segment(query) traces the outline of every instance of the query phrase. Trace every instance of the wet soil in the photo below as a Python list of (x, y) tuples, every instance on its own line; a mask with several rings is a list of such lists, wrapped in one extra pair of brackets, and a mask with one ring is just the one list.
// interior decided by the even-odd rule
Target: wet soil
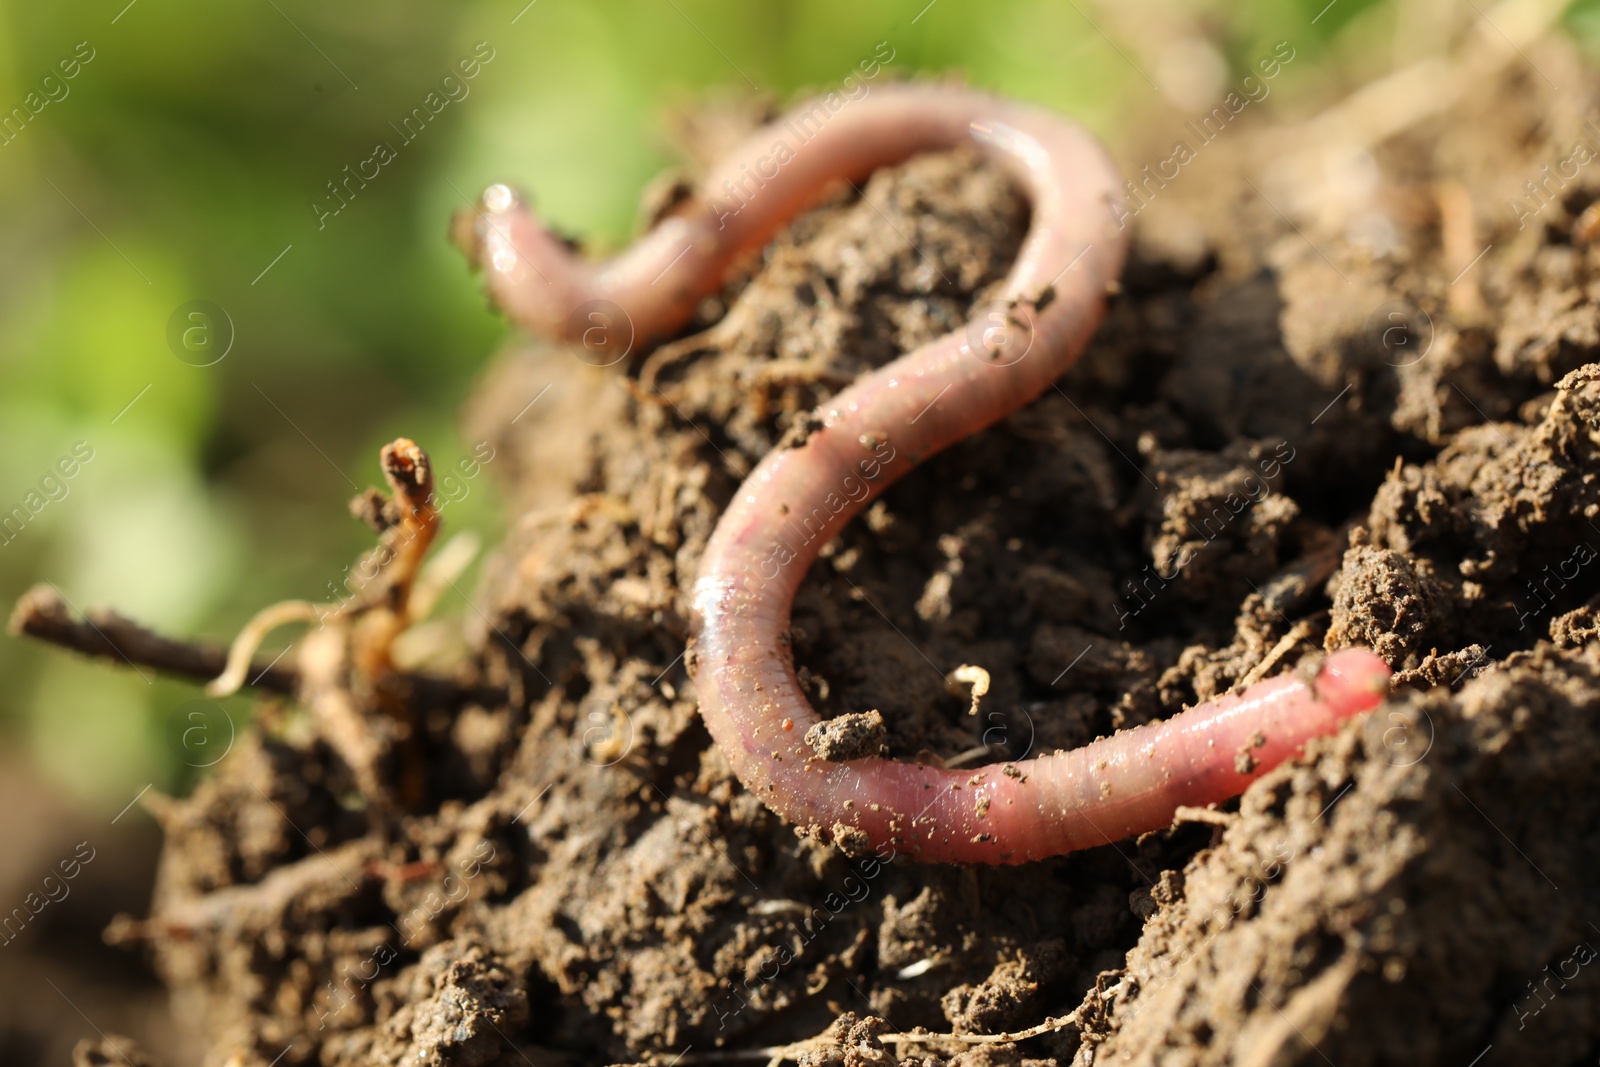
[[(280, 706), (190, 798), (161, 813), (167, 842), (145, 945), (216, 1067), (702, 1062), (824, 1035), (793, 1055), (805, 1063), (1315, 1064), (1593, 1063), (1600, 1047), (1600, 694), (1600, 251), (1571, 228), (1600, 185), (1585, 171), (1519, 231), (1505, 200), (1582, 138), (1595, 78), (1567, 70), (1584, 94), (1558, 94), (1514, 68), (1471, 89), (1458, 107), (1375, 148), (1371, 194), (1294, 223), (1245, 178), (1274, 130), (1222, 141), (1138, 215), (1134, 256), (1106, 321), (1079, 365), (1034, 405), (923, 464), (825, 549), (794, 605), (794, 655), (824, 716), (856, 715), (817, 743), (885, 746), (893, 757), (985, 762), (1079, 745), (1349, 644), (1371, 645), (1398, 670), (1393, 702), (1262, 779), (1239, 801), (1136, 840), (1008, 870), (919, 866), (800, 837), (739, 785), (700, 724), (684, 666), (685, 590), (717, 515), (751, 465), (853, 377), (959, 325), (1015, 256), (1029, 213), (1008, 179), (968, 153), (922, 157), (835, 192), (736, 277), (684, 338), (611, 367), (590, 367), (565, 348), (525, 342), (496, 359), (467, 415), (467, 438), (487, 441), (517, 518), (465, 613), (474, 651), (461, 676), (505, 697), (429, 709), (427, 801), (411, 815), (375, 820), (330, 748)], [(943, 677), (961, 663), (982, 666), (993, 681), (976, 719)], [(1012, 1043), (905, 1037), (913, 1029), (968, 1036), (1014, 1032), (1073, 1013), (1072, 1020)], [(1462, 226), (1488, 251), (1458, 278)]]

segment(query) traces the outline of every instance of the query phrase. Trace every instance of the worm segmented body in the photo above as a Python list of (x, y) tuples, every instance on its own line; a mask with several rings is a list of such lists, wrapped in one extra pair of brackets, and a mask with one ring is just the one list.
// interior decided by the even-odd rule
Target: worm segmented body
[(872, 757), (832, 763), (818, 758), (803, 737), (819, 719), (797, 684), (787, 637), (792, 598), (818, 550), (875, 497), (928, 456), (994, 423), (1037, 397), (1071, 366), (1096, 326), (1124, 259), (1126, 238), (1109, 211), (1118, 178), (1089, 134), (1046, 112), (954, 87), (889, 86), (846, 104), (773, 167), (775, 147), (794, 120), (756, 133), (672, 216), (616, 259), (594, 266), (579, 261), (501, 185), (486, 193), (475, 237), (491, 293), (508, 314), (530, 330), (615, 348), (666, 336), (682, 325), (735, 257), (760, 246), (834, 180), (857, 178), (916, 153), (974, 144), (1010, 171), (1032, 201), (1031, 229), (995, 303), (964, 330), (942, 337), (865, 376), (821, 407), (805, 440), (766, 455), (734, 497), (707, 546), (692, 594), (693, 671), (704, 721), (741, 781), (784, 817), (851, 845), (890, 843), (898, 852), (931, 862), (1017, 863), (1104, 843), (1167, 825), (1177, 807), (1225, 800), (1317, 736), (1382, 701), (1389, 669), (1371, 652), (1351, 649), (1329, 656), (1315, 680), (1286, 676), (1069, 752), (962, 772)]

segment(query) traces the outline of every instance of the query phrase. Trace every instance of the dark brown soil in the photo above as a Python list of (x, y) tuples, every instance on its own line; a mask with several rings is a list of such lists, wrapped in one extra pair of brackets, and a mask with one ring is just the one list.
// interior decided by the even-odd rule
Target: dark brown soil
[[(824, 551), (795, 604), (795, 659), (823, 714), (881, 712), (817, 743), (879, 746), (899, 758), (1013, 757), (1078, 745), (1346, 644), (1370, 644), (1400, 672), (1395, 701), (1262, 780), (1236, 805), (1141, 839), (1010, 870), (925, 867), (798, 837), (734, 780), (700, 724), (684, 669), (684, 591), (715, 519), (741, 478), (813, 406), (866, 369), (955, 327), (1006, 269), (1028, 224), (1026, 206), (1003, 177), (966, 154), (918, 158), (807, 214), (703, 315), (702, 329), (628, 366), (592, 369), (561, 348), (527, 344), (496, 360), (469, 415), (469, 439), (486, 439), (520, 517), (475, 597), (472, 681), (504, 688), (507, 699), (432, 712), (427, 805), (375, 828), (336, 758), (285, 710), (169, 814), (152, 949), (185, 1017), (206, 1030), (216, 1067), (696, 1062), (814, 1037), (801, 1062), (1300, 1064), (1594, 1063), (1600, 1046), (1600, 734), (1600, 566), (1600, 249), (1575, 243), (1568, 228), (1600, 187), (1587, 172), (1521, 233), (1501, 206), (1541, 164), (1568, 157), (1587, 101), (1515, 68), (1375, 152), (1381, 190), (1370, 202), (1398, 236), (1383, 256), (1356, 241), (1339, 212), (1295, 227), (1245, 181), (1272, 130), (1218, 144), (1142, 214), (1123, 290), (1082, 364), (1028, 410), (926, 462)], [(913, 1028), (969, 1035), (1016, 1031), (1077, 1009), (1076, 1021), (1013, 1044), (896, 1039)], [(1464, 279), (1440, 229), (1460, 220), (1460, 190), (1485, 255)], [(943, 676), (961, 663), (984, 667), (993, 683), (976, 720)], [(1395, 307), (1410, 324), (1406, 348), (1386, 333)]]

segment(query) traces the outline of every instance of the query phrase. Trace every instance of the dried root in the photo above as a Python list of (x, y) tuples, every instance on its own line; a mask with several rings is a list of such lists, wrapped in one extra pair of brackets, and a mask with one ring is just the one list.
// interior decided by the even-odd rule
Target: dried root
[[(399, 756), (399, 802), (408, 809), (421, 802), (425, 784), (425, 759), (420, 747), (417, 689), (428, 680), (411, 677), (395, 666), (395, 640), (430, 611), (441, 594), (470, 563), (478, 544), (471, 536), (457, 537), (426, 570), (422, 564), (440, 528), (431, 463), (423, 448), (402, 437), (382, 447), (380, 459), (389, 494), (371, 488), (351, 502), (351, 511), (379, 533), (379, 544), (354, 565), (345, 584), (349, 595), (328, 604), (294, 599), (266, 606), (243, 627), (227, 652), (161, 637), (114, 613), (100, 612), (79, 618), (59, 590), (46, 582), (21, 597), (11, 619), (10, 629), (89, 654), (196, 678), (211, 678), (205, 692), (214, 697), (233, 695), (246, 685), (292, 695), (310, 710), (319, 732), (350, 767), (363, 794), (377, 808), (391, 807), (390, 766)], [(255, 654), (272, 630), (293, 622), (317, 623), (299, 642), (293, 667), (254, 662)]]

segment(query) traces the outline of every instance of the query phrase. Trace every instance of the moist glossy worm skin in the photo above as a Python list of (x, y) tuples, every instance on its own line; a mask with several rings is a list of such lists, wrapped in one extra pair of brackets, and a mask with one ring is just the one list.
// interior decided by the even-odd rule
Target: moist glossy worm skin
[(989, 426), (1032, 400), (1069, 368), (1094, 330), (1124, 259), (1126, 238), (1109, 211), (1118, 177), (1089, 134), (1046, 112), (957, 88), (883, 87), (829, 115), (773, 174), (774, 145), (794, 133), (794, 116), (756, 133), (668, 220), (615, 260), (593, 266), (580, 263), (501, 186), (487, 192), (476, 241), (495, 300), (529, 329), (590, 341), (592, 301), (610, 301), (625, 313), (628, 336), (659, 337), (682, 325), (734, 257), (761, 245), (834, 179), (854, 179), (916, 153), (974, 143), (1013, 173), (1033, 204), (1029, 233), (993, 307), (967, 328), (929, 343), (853, 383), (815, 413), (820, 424), (800, 443), (768, 454), (739, 489), (708, 543), (692, 593), (690, 666), (706, 724), (740, 780), (784, 817), (853, 845), (891, 843), (897, 852), (930, 862), (1021, 863), (1167, 826), (1176, 807), (1224, 800), (1342, 720), (1379, 703), (1389, 671), (1372, 653), (1350, 649), (1328, 658), (1315, 682), (1287, 676), (1074, 751), (968, 772), (872, 758), (834, 764), (817, 758), (802, 737), (819, 719), (796, 682), (787, 635), (793, 594), (822, 546), (888, 486), (943, 447)]

